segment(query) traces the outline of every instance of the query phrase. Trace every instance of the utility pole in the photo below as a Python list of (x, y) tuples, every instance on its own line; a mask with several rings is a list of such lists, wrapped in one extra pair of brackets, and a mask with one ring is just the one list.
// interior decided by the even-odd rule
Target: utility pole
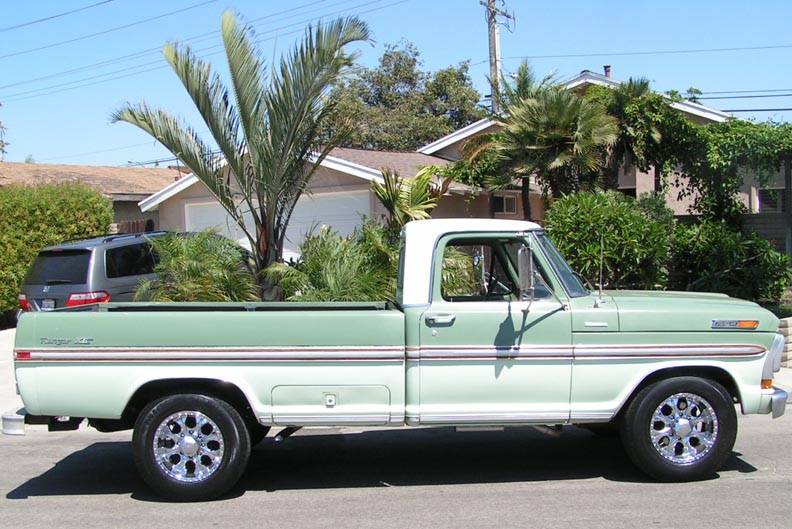
[[(480, 4), (486, 8), (489, 38), (489, 51), (490, 73), (491, 95), (491, 105), (492, 111), (495, 115), (500, 112), (499, 104), (496, 95), (500, 88), (501, 80), (501, 60), (498, 15), (508, 20), (514, 20), (513, 16), (504, 10), (497, 7), (496, 4), (497, 0), (480, 0)], [(505, 0), (501, 0), (501, 4), (505, 9)]]

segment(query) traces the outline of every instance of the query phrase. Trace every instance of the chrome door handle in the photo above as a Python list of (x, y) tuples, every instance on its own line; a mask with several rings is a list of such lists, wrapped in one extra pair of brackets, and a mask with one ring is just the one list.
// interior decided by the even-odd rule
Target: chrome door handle
[(443, 314), (441, 315), (427, 315), (425, 318), (426, 323), (429, 325), (451, 325), (454, 323), (456, 316), (448, 314)]

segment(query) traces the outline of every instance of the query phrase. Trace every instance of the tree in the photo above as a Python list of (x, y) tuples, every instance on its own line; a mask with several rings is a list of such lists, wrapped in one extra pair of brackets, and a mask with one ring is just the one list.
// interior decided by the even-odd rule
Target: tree
[(468, 71), (469, 65), (466, 61), (455, 67), (450, 66), (433, 73), (421, 71), (420, 53), (411, 43), (388, 45), (376, 69), (360, 68), (354, 77), (338, 82), (331, 94), (331, 100), (335, 105), (334, 111), (324, 130), (325, 136), (330, 137), (351, 122), (354, 132), (342, 142), (341, 146), (377, 150), (414, 150), (485, 116), (485, 112), (476, 106), (481, 96), (472, 86)]
[(502, 129), (498, 132), (478, 140), (466, 147), (466, 155), (474, 158), (486, 152), (494, 153), (499, 166), (504, 170), (499, 179), (490, 179), (490, 187), (505, 187), (516, 177), (522, 181), (522, 198), (524, 218), (530, 218), (529, 191), (529, 181), (534, 176), (542, 188), (545, 196), (551, 195), (556, 198), (584, 189), (589, 190), (596, 188), (601, 180), (599, 171), (604, 149), (614, 143), (616, 136), (616, 127), (614, 119), (606, 114), (604, 107), (593, 101), (585, 99), (559, 86), (537, 91), (529, 97), (517, 101), (505, 109), (507, 114), (501, 122)]
[(600, 166), (606, 149), (616, 140), (615, 120), (607, 115), (603, 106), (597, 102), (582, 98), (573, 92), (555, 84), (552, 73), (539, 81), (527, 62), (522, 62), (511, 84), (500, 85), (495, 94), (504, 110), (502, 116), (495, 116), (501, 127), (499, 131), (474, 137), (463, 148), (463, 157), (472, 167), (454, 167), (450, 171), (461, 170), (480, 177), (478, 164), (493, 172), (484, 179), (488, 188), (501, 189), (513, 186), (515, 179), (521, 181), (523, 214), (526, 219), (531, 218), (530, 199), (530, 180), (536, 178), (546, 198), (550, 195), (557, 197), (582, 189), (592, 189), (601, 184)]
[(287, 301), (372, 301), (393, 300), (395, 295), (398, 258), (398, 241), (387, 228), (365, 218), (363, 223), (348, 237), (341, 236), (337, 231), (324, 227), (316, 233), (309, 234), (300, 245), (301, 258), (293, 264), (276, 263), (264, 272), (277, 280), (284, 287)]
[(686, 182), (680, 182), (680, 194), (693, 196), (695, 209), (706, 219), (725, 222), (733, 227), (739, 226), (740, 215), (745, 212), (745, 206), (737, 197), (747, 171), (754, 175), (760, 185), (766, 185), (770, 177), (778, 171), (785, 160), (792, 157), (792, 128), (788, 124), (758, 123), (734, 119), (723, 122), (697, 127), (695, 141), (690, 141), (689, 155), (682, 168), (682, 175), (686, 177)]
[(540, 185), (556, 199), (583, 189), (591, 190), (597, 186), (603, 149), (613, 144), (616, 138), (616, 127), (614, 121), (601, 105), (587, 100), (568, 90), (558, 88), (542, 92), (511, 107), (509, 116), (505, 123), (498, 149), (504, 156), (518, 164), (516, 171), (523, 179), (535, 174)]
[[(334, 105), (324, 97), (334, 82), (351, 67), (355, 56), (342, 51), (348, 43), (369, 40), (369, 30), (365, 23), (354, 17), (342, 19), (308, 28), (301, 42), (267, 75), (260, 53), (254, 48), (252, 29), (238, 22), (232, 12), (226, 12), (222, 18), (221, 31), (230, 72), (231, 88), (226, 87), (219, 76), (187, 46), (170, 43), (163, 48), (163, 54), (192, 99), (222, 155), (216, 156), (210, 145), (201, 139), (194, 128), (182, 123), (163, 110), (140, 104), (127, 103), (112, 115), (113, 121), (126, 121), (149, 133), (180, 159), (206, 186), (233, 219), (251, 243), (256, 266), (260, 271), (281, 258), (286, 228), (295, 206), (321, 161), (350, 131), (345, 127), (338, 127), (333, 135), (323, 137), (320, 133)], [(265, 285), (264, 299), (272, 299), (278, 295), (271, 285)]]
[(202, 301), (212, 302), (239, 301), (253, 301), (258, 299), (257, 285), (255, 277), (245, 261), (246, 252), (230, 240), (216, 235), (212, 230), (186, 236), (182, 234), (168, 234), (151, 238), (150, 242), (159, 259), (154, 268), (156, 279), (142, 281), (135, 293), (135, 301), (185, 301), (189, 302)]
[(528, 62), (524, 60), (520, 64), (516, 72), (511, 77), (513, 82), (509, 83), (498, 84), (493, 94), (497, 101), (499, 108), (507, 109), (512, 106), (537, 95), (552, 88), (558, 83), (554, 73), (550, 73), (540, 80), (538, 78)]
[(655, 198), (643, 196), (637, 200), (614, 191), (590, 193), (576, 193), (555, 201), (544, 219), (549, 236), (574, 269), (596, 284), (602, 273), (603, 288), (654, 288), (665, 283), (666, 271), (675, 223), (672, 212), (662, 202), (658, 203)]
[(412, 179), (401, 178), (398, 174), (386, 168), (381, 169), (385, 183), (372, 182), (372, 190), (377, 198), (389, 212), (388, 226), (397, 233), (407, 222), (414, 220), (422, 220), (430, 218), (431, 211), (436, 207), (441, 197), (447, 192), (448, 188), (453, 180), (453, 176), (445, 177), (441, 184), (435, 184), (431, 178), (441, 170), (436, 166), (423, 167)]
[(684, 114), (670, 105), (680, 97), (667, 97), (652, 91), (646, 78), (630, 79), (616, 88), (593, 86), (587, 90), (585, 97), (605, 105), (607, 112), (617, 120), (618, 136), (605, 161), (604, 169), (608, 175), (607, 188), (617, 189), (620, 169), (632, 165), (645, 173), (652, 169), (655, 175), (654, 192), (662, 191), (667, 177), (692, 158), (690, 153), (698, 141), (698, 126), (686, 118)]

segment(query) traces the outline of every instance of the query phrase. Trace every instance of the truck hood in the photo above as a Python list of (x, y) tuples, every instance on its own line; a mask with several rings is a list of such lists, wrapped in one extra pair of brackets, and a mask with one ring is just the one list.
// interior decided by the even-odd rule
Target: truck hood
[[(696, 332), (713, 330), (713, 321), (730, 322), (738, 320), (758, 320), (759, 325), (756, 331), (767, 332), (776, 332), (779, 322), (775, 315), (753, 302), (729, 297), (723, 294), (707, 293), (657, 291), (605, 291), (618, 309), (620, 332)], [(744, 332), (746, 331), (724, 328), (723, 332)]]

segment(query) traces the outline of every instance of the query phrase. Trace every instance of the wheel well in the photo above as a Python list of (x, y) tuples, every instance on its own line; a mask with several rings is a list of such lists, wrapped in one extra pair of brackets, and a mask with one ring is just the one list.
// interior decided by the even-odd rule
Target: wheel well
[(684, 376), (695, 377), (715, 381), (725, 388), (735, 403), (740, 403), (741, 399), (738, 387), (731, 375), (726, 371), (720, 368), (705, 366), (699, 367), (680, 367), (663, 369), (655, 372), (644, 378), (622, 405), (620, 409), (613, 420), (619, 421), (632, 401), (638, 393), (646, 387), (662, 380)]
[(235, 385), (224, 381), (213, 379), (191, 379), (168, 379), (158, 380), (146, 383), (137, 390), (128, 403), (122, 415), (122, 422), (132, 428), (138, 416), (145, 406), (154, 400), (171, 395), (192, 394), (199, 394), (217, 398), (226, 402), (238, 411), (248, 425), (259, 423), (244, 393)]

